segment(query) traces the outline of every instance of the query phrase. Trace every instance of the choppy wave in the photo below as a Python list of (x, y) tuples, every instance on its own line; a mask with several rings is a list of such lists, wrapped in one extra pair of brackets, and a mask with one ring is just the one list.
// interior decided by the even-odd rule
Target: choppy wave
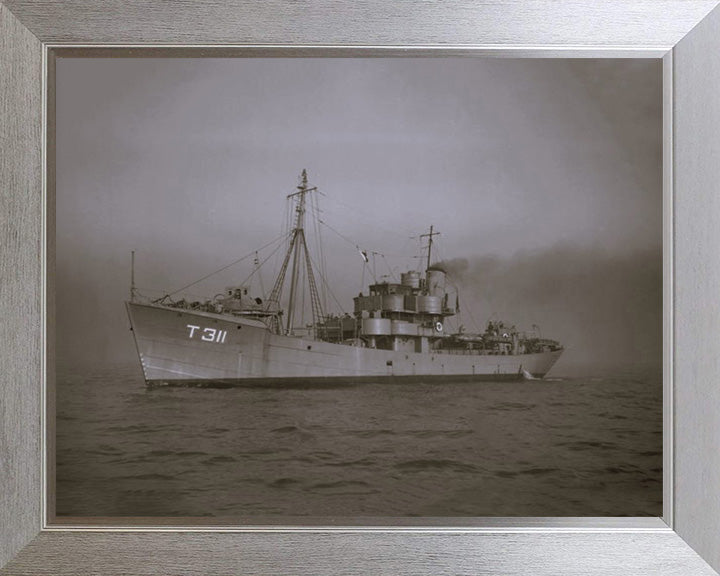
[(336, 386), (330, 387), (210, 389), (146, 389), (135, 367), (59, 373), (57, 396), (57, 510), (59, 515), (245, 516), (570, 516), (662, 515), (662, 390), (660, 370), (594, 373), (514, 383), (466, 383)]

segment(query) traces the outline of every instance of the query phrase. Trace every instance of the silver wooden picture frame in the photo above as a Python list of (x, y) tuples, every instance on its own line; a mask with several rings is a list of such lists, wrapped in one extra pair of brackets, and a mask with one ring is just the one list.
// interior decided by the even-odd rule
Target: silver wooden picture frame
[[(599, 4), (585, 0), (559, 3), (552, 0), (442, 3), (405, 0), (398, 2), (253, 2), (67, 1), (0, 0), (0, 444), (0, 574), (176, 573), (391, 574), (715, 574), (720, 568), (720, 392), (720, 340), (714, 334), (720, 315), (715, 299), (720, 292), (720, 210), (718, 149), (720, 144), (720, 9), (718, 0), (630, 0)], [(52, 366), (52, 287), (45, 244), (52, 235), (52, 207), (45, 200), (53, 156), (49, 108), (53, 88), (52, 61), (56, 49), (107, 49), (201, 51), (347, 56), (390, 55), (533, 57), (639, 57), (663, 59), (664, 123), (664, 506), (663, 518), (530, 518), (400, 523), (391, 519), (373, 527), (360, 522), (307, 526), (222, 526), (187, 524), (60, 525), (51, 517), (52, 471), (46, 462), (53, 444), (52, 396), (45, 393), (46, 374)]]

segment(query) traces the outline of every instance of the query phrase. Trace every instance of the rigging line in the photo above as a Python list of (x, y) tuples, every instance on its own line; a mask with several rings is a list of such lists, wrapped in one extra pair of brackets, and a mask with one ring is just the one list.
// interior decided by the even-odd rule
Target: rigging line
[[(282, 234), (285, 235), (285, 238), (289, 238), (291, 234), (289, 226), (290, 217), (289, 204), (286, 200), (285, 204), (282, 224), (281, 226)], [(273, 264), (272, 275), (273, 278), (277, 278), (278, 272), (278, 268), (279, 262), (275, 261)]]
[[(252, 252), (209, 274), (183, 287), (171, 292), (165, 294), (164, 297), (168, 297), (178, 293), (197, 284), (251, 257), (256, 251), (255, 249)], [(281, 240), (285, 240), (285, 236), (283, 235), (266, 244), (257, 250), (260, 251), (268, 247)]]
[[(249, 276), (244, 279), (241, 283), (242, 286), (251, 279), (255, 274), (259, 272), (263, 265), (279, 251), (283, 246), (281, 242), (273, 251), (256, 266)], [(262, 279), (261, 281), (261, 290), (263, 293), (264, 298), (264, 288), (262, 288)]]
[[(463, 308), (464, 312), (466, 312), (469, 317), (472, 324), (474, 328), (477, 333), (481, 333), (482, 331), (479, 325), (476, 321), (471, 311), (471, 308), (466, 305)], [(455, 288), (456, 296), (459, 300), (459, 292), (460, 290), (458, 285), (450, 274), (446, 272), (446, 278), (450, 283), (453, 288)], [(460, 313), (457, 314), (460, 315)]]
[[(321, 224), (328, 228), (334, 233), (354, 247), (354, 248), (359, 249), (359, 245), (351, 239), (345, 236), (321, 219), (319, 218), (316, 220)], [(408, 258), (407, 254), (395, 253), (383, 253), (368, 249), (367, 252), (370, 253), (380, 255), (384, 257), (387, 256), (391, 257), (404, 259)]]
[(322, 224), (328, 228), (344, 240), (349, 243), (356, 248), (358, 248), (358, 244), (342, 234), (323, 220), (319, 218), (318, 217), (318, 222)]
[[(311, 195), (311, 206), (315, 211), (317, 215), (313, 218), (316, 246), (320, 265), (319, 272), (322, 275), (326, 274), (327, 266), (322, 239), (319, 215), (321, 211), (319, 207), (319, 201), (317, 195)], [(323, 308), (327, 308), (327, 291), (324, 285), (321, 284), (322, 298), (321, 303)]]
[[(369, 252), (366, 250), (361, 250), (360, 246), (355, 242), (342, 234), (334, 228), (321, 219), (318, 218), (318, 222), (324, 225), (341, 238), (347, 242), (351, 245), (357, 250), (361, 252)], [(371, 253), (382, 255), (381, 253), (370, 250)]]
[(315, 325), (324, 320), (324, 314), (317, 289), (317, 285), (314, 278), (313, 265), (310, 257), (310, 253), (307, 247), (306, 240), (303, 234), (303, 243), (306, 260), (305, 264), (306, 274), (309, 286), (311, 303), (313, 318), (313, 323)]
[(293, 231), (280, 271), (277, 276), (269, 297), (268, 298), (268, 308), (273, 302), (279, 305), (289, 262), (294, 249), (295, 243), (297, 240), (297, 235), (295, 231)]
[[(262, 275), (260, 271), (261, 263), (258, 262), (258, 253), (256, 250), (255, 258), (255, 262), (257, 262), (256, 267), (261, 292), (263, 299), (265, 296), (265, 292), (263, 283), (262, 279)], [(280, 243), (277, 249), (275, 250), (279, 249)]]
[[(322, 229), (319, 220), (319, 215), (316, 219), (316, 224), (319, 242), (320, 246), (321, 270), (322, 275), (325, 276), (327, 275), (327, 258), (324, 247), (324, 242), (322, 238)], [(327, 293), (327, 289), (324, 284), (321, 284), (323, 293), (323, 304), (326, 309), (327, 305), (328, 298)], [(316, 203), (319, 207), (319, 201), (317, 195), (315, 198)]]
[[(341, 238), (347, 242), (351, 245), (362, 254), (364, 254), (363, 259), (367, 256), (368, 250), (362, 250), (359, 245), (347, 237), (342, 234), (334, 228), (318, 217), (317, 221), (325, 226)], [(371, 250), (369, 252), (374, 255), (381, 255), (384, 259), (385, 255), (384, 254)]]
[(390, 273), (390, 277), (397, 282), (397, 279), (394, 272), (389, 263), (383, 254), (380, 254), (380, 255), (385, 263)]
[[(357, 206), (352, 206), (348, 204), (343, 202), (337, 198), (331, 198), (329, 204), (332, 209), (332, 204), (335, 203), (341, 205), (346, 209), (341, 211), (343, 215), (348, 214), (348, 209), (350, 212), (350, 214), (358, 214), (370, 217), (376, 216), (371, 212), (365, 210)], [(397, 229), (391, 229), (379, 226), (375, 224), (376, 227), (384, 230), (388, 232), (392, 232), (394, 234), (399, 234)], [(399, 227), (406, 232), (412, 233), (412, 230), (408, 229), (403, 226)]]
[[(333, 300), (334, 300), (339, 310), (343, 313), (347, 313), (336, 297), (329, 285), (325, 277), (320, 273), (320, 277), (323, 283), (326, 287)], [(316, 266), (309, 253), (306, 255), (311, 262), (313, 266)]]
[(305, 321), (305, 268), (307, 267), (301, 267), (300, 272), (300, 284), (302, 288), (301, 295), (300, 318), (300, 326), (304, 327), (306, 322)]

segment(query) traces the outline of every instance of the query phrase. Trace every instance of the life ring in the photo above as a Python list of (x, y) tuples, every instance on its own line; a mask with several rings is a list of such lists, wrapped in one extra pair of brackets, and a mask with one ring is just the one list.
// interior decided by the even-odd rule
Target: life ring
[(442, 332), (443, 330), (443, 325), (440, 321), (436, 322), (435, 329), (438, 332)]

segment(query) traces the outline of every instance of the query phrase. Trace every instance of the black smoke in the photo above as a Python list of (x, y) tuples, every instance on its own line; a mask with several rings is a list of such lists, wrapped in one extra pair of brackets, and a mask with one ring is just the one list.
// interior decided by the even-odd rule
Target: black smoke
[(560, 245), (543, 251), (523, 252), (506, 259), (493, 256), (449, 260), (441, 263), (461, 292), (461, 318), (467, 329), (483, 326), (490, 319), (497, 319), (529, 331), (534, 323), (539, 326), (543, 337), (560, 340), (566, 348), (562, 363), (613, 364), (660, 364), (662, 357), (662, 251), (658, 249), (618, 256), (593, 249)]

